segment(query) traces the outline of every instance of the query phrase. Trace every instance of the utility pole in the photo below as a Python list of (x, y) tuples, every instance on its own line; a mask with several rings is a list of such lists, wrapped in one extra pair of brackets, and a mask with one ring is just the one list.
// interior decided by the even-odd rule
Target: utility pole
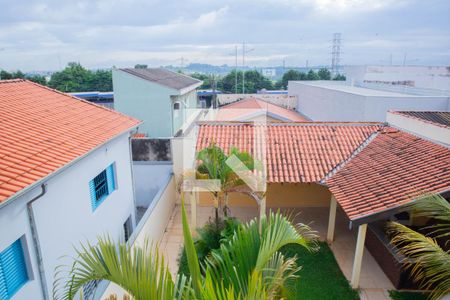
[(254, 50), (253, 48), (248, 50), (245, 49), (245, 42), (243, 42), (243, 49), (242, 56), (243, 72), (243, 78), (242, 83), (243, 85), (242, 90), (242, 94), (245, 94), (245, 54)]
[(238, 63), (238, 47), (239, 46), (235, 45), (235, 94), (239, 93), (238, 92), (238, 73), (237, 69)]
[(242, 60), (243, 70), (242, 87), (242, 94), (245, 94), (245, 42), (243, 42)]

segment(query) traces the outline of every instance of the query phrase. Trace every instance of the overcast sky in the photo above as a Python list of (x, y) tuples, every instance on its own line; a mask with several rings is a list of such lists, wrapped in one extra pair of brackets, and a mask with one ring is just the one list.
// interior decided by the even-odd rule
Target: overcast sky
[(0, 68), (8, 70), (55, 70), (65, 66), (70, 61), (77, 61), (90, 68), (133, 66), (137, 63), (144, 63), (150, 66), (180, 65), (182, 56), (185, 63), (235, 64), (235, 44), (239, 47), (239, 64), (241, 64), (242, 42), (246, 41), (249, 49), (255, 49), (247, 54), (246, 60), (250, 66), (268, 66), (281, 65), (284, 59), (287, 66), (304, 66), (307, 59), (310, 65), (323, 65), (330, 64), (332, 34), (339, 31), (342, 35), (342, 64), (389, 64), (391, 55), (394, 64), (402, 64), (406, 53), (406, 64), (435, 65), (450, 65), (450, 0), (252, 0), (228, 1), (196, 0), (192, 1), (126, 0), (50, 0), (44, 1), (22, 0), (0, 0)]

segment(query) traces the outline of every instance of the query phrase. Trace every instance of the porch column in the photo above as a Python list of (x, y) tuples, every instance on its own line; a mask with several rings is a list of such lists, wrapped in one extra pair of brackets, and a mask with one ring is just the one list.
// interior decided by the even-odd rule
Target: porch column
[(361, 268), (362, 261), (364, 249), (365, 239), (367, 227), (367, 224), (363, 224), (358, 227), (358, 232), (356, 248), (354, 257), (353, 270), (352, 269), (351, 286), (355, 289), (359, 287), (359, 284)]
[(329, 221), (328, 225), (327, 236), (327, 241), (330, 245), (332, 243), (334, 239), (335, 225), (336, 219), (336, 215), (337, 205), (335, 197), (332, 194), (330, 201)]
[(260, 219), (261, 221), (262, 217), (266, 215), (266, 197), (265, 194), (261, 200), (260, 207)]
[(191, 210), (191, 231), (195, 233), (196, 232), (197, 224), (197, 202), (198, 192), (196, 191), (192, 192), (194, 193), (189, 193)]

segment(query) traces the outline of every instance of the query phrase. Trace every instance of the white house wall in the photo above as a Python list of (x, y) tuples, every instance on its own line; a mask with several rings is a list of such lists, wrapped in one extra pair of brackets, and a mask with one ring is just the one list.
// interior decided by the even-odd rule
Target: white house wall
[(315, 121), (386, 121), (386, 114), (388, 110), (449, 110), (449, 97), (419, 96), (409, 96), (391, 97), (369, 96), (344, 92), (322, 87), (309, 85), (298, 82), (289, 82), (289, 95), (297, 96), (298, 100), (298, 111)]
[[(55, 269), (58, 265), (71, 263), (69, 259), (63, 260), (59, 257), (66, 255), (74, 256), (74, 246), (79, 246), (81, 242), (91, 241), (95, 242), (98, 236), (107, 234), (115, 239), (124, 238), (123, 225), (128, 217), (134, 213), (134, 206), (128, 134), (124, 134), (96, 150), (78, 162), (48, 180), (46, 194), (33, 203), (33, 208), (45, 272), (46, 281), (49, 295), (51, 296)], [(26, 210), (26, 203), (40, 192), (40, 186), (17, 199), (12, 203), (0, 210), (0, 227), (2, 231), (0, 238), (0, 248), (4, 248), (22, 235), (26, 234), (28, 249), (32, 258), (32, 268), (34, 280), (28, 283), (19, 291), (14, 299), (41, 299), (39, 276)], [(115, 162), (117, 189), (107, 197), (104, 201), (96, 210), (92, 211), (89, 185), (89, 181), (111, 164)]]
[(165, 183), (166, 179), (172, 172), (172, 163), (161, 163), (139, 162), (133, 162), (133, 167), (135, 188), (136, 204), (139, 207), (148, 207), (151, 203), (153, 199), (158, 192)]

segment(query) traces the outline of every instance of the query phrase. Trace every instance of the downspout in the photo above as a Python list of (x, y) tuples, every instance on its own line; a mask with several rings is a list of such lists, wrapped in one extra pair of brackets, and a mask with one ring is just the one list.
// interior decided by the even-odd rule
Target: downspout
[(34, 248), (36, 255), (37, 262), (40, 281), (43, 297), (45, 300), (49, 299), (45, 274), (43, 265), (42, 254), (40, 247), (39, 239), (33, 210), (32, 205), (35, 201), (45, 195), (46, 191), (46, 184), (41, 184), (41, 193), (32, 199), (27, 203), (27, 208), (28, 216), (33, 243)]

